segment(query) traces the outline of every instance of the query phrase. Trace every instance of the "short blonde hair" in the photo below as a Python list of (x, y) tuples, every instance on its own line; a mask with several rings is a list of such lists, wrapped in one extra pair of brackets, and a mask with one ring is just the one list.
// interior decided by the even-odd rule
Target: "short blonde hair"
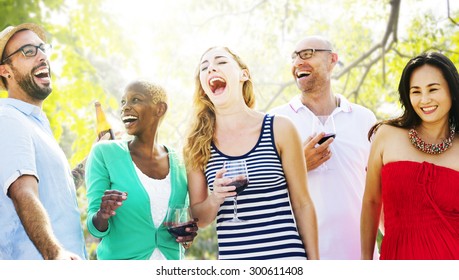
[(157, 104), (161, 102), (168, 104), (167, 103), (167, 94), (165, 89), (161, 86), (157, 84), (147, 81), (138, 80), (130, 83), (126, 86), (125, 92), (131, 91), (151, 95), (153, 104)]

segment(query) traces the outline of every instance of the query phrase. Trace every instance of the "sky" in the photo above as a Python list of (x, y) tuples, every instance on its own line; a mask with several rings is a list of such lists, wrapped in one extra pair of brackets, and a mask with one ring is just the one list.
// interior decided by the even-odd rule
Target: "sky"
[[(237, 46), (243, 36), (245, 22), (236, 17), (232, 23), (233, 27), (228, 31), (222, 32), (217, 25), (214, 29), (208, 26), (218, 22), (222, 16), (218, 11), (207, 9), (205, 3), (213, 1), (194, 1), (201, 4), (203, 8), (196, 8), (193, 12), (186, 8), (190, 1), (186, 0), (160, 1), (128, 0), (109, 0), (106, 7), (120, 22), (126, 33), (134, 42), (139, 42), (136, 47), (139, 54), (151, 52), (152, 49), (160, 48), (161, 42), (152, 42), (147, 38), (151, 35), (156, 36), (169, 30), (171, 34), (175, 32), (180, 32), (180, 28), (185, 28), (189, 25), (206, 25), (205, 32), (189, 34), (184, 33), (180, 35), (180, 39), (174, 47), (178, 53), (191, 52), (190, 50), (202, 52), (210, 46), (219, 45)], [(404, 36), (405, 25), (415, 15), (419, 13), (432, 13), (442, 17), (446, 22), (447, 0), (402, 0), (399, 21), (399, 36)], [(332, 29), (333, 16), (341, 12), (340, 1), (324, 1), (320, 3), (327, 12), (324, 16), (324, 20), (328, 20)], [(152, 71), (151, 65), (156, 65), (155, 56), (144, 56), (138, 59), (140, 69), (146, 69), (140, 73), (147, 73)], [(363, 8), (373, 1), (362, 1), (362, 10), (354, 9), (349, 11), (357, 16), (367, 11)], [(385, 30), (385, 20), (379, 25), (373, 26), (376, 36)], [(459, 9), (459, 1), (450, 0), (450, 5), (453, 10)], [(258, 1), (243, 1), (249, 5)], [(305, 0), (304, 4), (310, 2)]]
[[(335, 19), (348, 15), (359, 17), (365, 16), (372, 7), (378, 5), (387, 13), (378, 23), (371, 26), (375, 40), (382, 38), (389, 13), (390, 4), (381, 4), (380, 0), (362, 1), (362, 6), (355, 6), (349, 11), (342, 7), (342, 1), (326, 0), (303, 0), (302, 5), (311, 5), (305, 9), (304, 15), (308, 22), (304, 26), (297, 27), (298, 33), (292, 32), (277, 47), (284, 57), (276, 63), (265, 59), (259, 45), (255, 46), (249, 45), (259, 43), (258, 38), (247, 37), (247, 28), (251, 28), (260, 21), (245, 16), (244, 11), (262, 0), (234, 0), (230, 3), (240, 3), (240, 11), (231, 11), (229, 16), (207, 4), (225, 4), (224, 0), (193, 1), (189, 0), (154, 1), (130, 0), (108, 0), (105, 9), (115, 17), (123, 30), (125, 38), (133, 42), (134, 52), (131, 57), (135, 68), (125, 68), (123, 75), (127, 81), (139, 78), (159, 81), (170, 92), (178, 94), (186, 100), (191, 100), (193, 81), (193, 73), (202, 53), (211, 46), (224, 45), (236, 50), (251, 67), (252, 76), (263, 78), (263, 74), (273, 65), (277, 65), (288, 68), (290, 62), (289, 55), (302, 29), (314, 31), (312, 24), (324, 24), (330, 26), (329, 31), (332, 35)], [(416, 14), (434, 14), (440, 19), (439, 24), (449, 23), (447, 16), (447, 0), (401, 0), (398, 34), (399, 38), (405, 36), (406, 26)], [(450, 0), (451, 10), (459, 10), (459, 0)], [(183, 110), (182, 105), (172, 104), (172, 112)], [(340, 53), (340, 57), (345, 63), (349, 62), (345, 53)], [(391, 103), (386, 110), (397, 110), (398, 106)], [(269, 4), (286, 2), (279, 0), (271, 0)], [(259, 67), (260, 64), (267, 64), (265, 69)], [(190, 7), (190, 2), (200, 6)], [(261, 16), (254, 12), (252, 16)], [(258, 52), (253, 54), (252, 49)]]

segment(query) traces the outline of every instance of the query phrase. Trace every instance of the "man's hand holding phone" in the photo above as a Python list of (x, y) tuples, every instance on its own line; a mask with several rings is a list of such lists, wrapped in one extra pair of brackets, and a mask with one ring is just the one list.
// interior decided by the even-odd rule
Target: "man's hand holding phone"
[(306, 159), (307, 170), (310, 171), (315, 169), (322, 164), (327, 161), (331, 158), (330, 144), (334, 141), (336, 134), (332, 133), (328, 134), (321, 132), (311, 136), (303, 143), (303, 148)]
[(319, 145), (323, 144), (324, 142), (330, 138), (335, 138), (336, 136), (336, 134), (334, 133), (326, 133), (328, 134), (324, 134), (324, 135), (318, 142)]

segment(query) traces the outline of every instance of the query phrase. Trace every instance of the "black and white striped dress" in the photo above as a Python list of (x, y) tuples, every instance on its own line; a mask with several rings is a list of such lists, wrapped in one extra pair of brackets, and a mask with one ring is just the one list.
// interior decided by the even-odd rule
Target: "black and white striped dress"
[(249, 259), (253, 260), (260, 259), (305, 259), (306, 255), (303, 244), (298, 233), (291, 206), (285, 177), (279, 155), (274, 143), (273, 126), (274, 115), (266, 115), (264, 119), (261, 133), (257, 143), (253, 149), (246, 154), (238, 157), (227, 156), (218, 150), (212, 142), (211, 149), (211, 157), (207, 164), (205, 173), (209, 187), (212, 191), (216, 171), (222, 168), (224, 160), (239, 159), (246, 159), (249, 176), (249, 185), (243, 192), (238, 195), (238, 218), (248, 221), (244, 223), (232, 223), (228, 222), (233, 216), (233, 198), (229, 196), (221, 206), (217, 216), (217, 229), (219, 252), (219, 259)]

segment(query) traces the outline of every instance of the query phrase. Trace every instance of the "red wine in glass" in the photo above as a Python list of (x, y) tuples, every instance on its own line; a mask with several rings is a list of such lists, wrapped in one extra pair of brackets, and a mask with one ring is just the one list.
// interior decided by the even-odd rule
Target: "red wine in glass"
[[(191, 209), (187, 206), (181, 205), (176, 206), (170, 206), (167, 211), (166, 217), (163, 223), (165, 227), (166, 227), (168, 231), (174, 238), (178, 238), (180, 236), (188, 236), (192, 234), (191, 232), (187, 232), (186, 229), (188, 227), (192, 227), (196, 225), (196, 223), (193, 218), (191, 213)], [(181, 260), (184, 256), (183, 246), (179, 244), (179, 254)]]
[(224, 167), (226, 171), (223, 176), (232, 180), (227, 186), (235, 186), (236, 188), (235, 190), (236, 194), (233, 198), (233, 205), (234, 211), (233, 218), (228, 222), (240, 223), (245, 221), (238, 218), (237, 213), (237, 196), (248, 186), (249, 180), (247, 165), (245, 160), (230, 160), (224, 162)]
[(189, 236), (193, 233), (186, 231), (186, 228), (196, 226), (196, 223), (192, 222), (188, 223), (178, 224), (170, 224), (168, 227), (168, 232), (176, 238), (177, 238), (180, 236)]
[(238, 179), (228, 184), (228, 185), (235, 186), (236, 188), (235, 190), (238, 196), (248, 185), (248, 179), (244, 178), (246, 179)]

